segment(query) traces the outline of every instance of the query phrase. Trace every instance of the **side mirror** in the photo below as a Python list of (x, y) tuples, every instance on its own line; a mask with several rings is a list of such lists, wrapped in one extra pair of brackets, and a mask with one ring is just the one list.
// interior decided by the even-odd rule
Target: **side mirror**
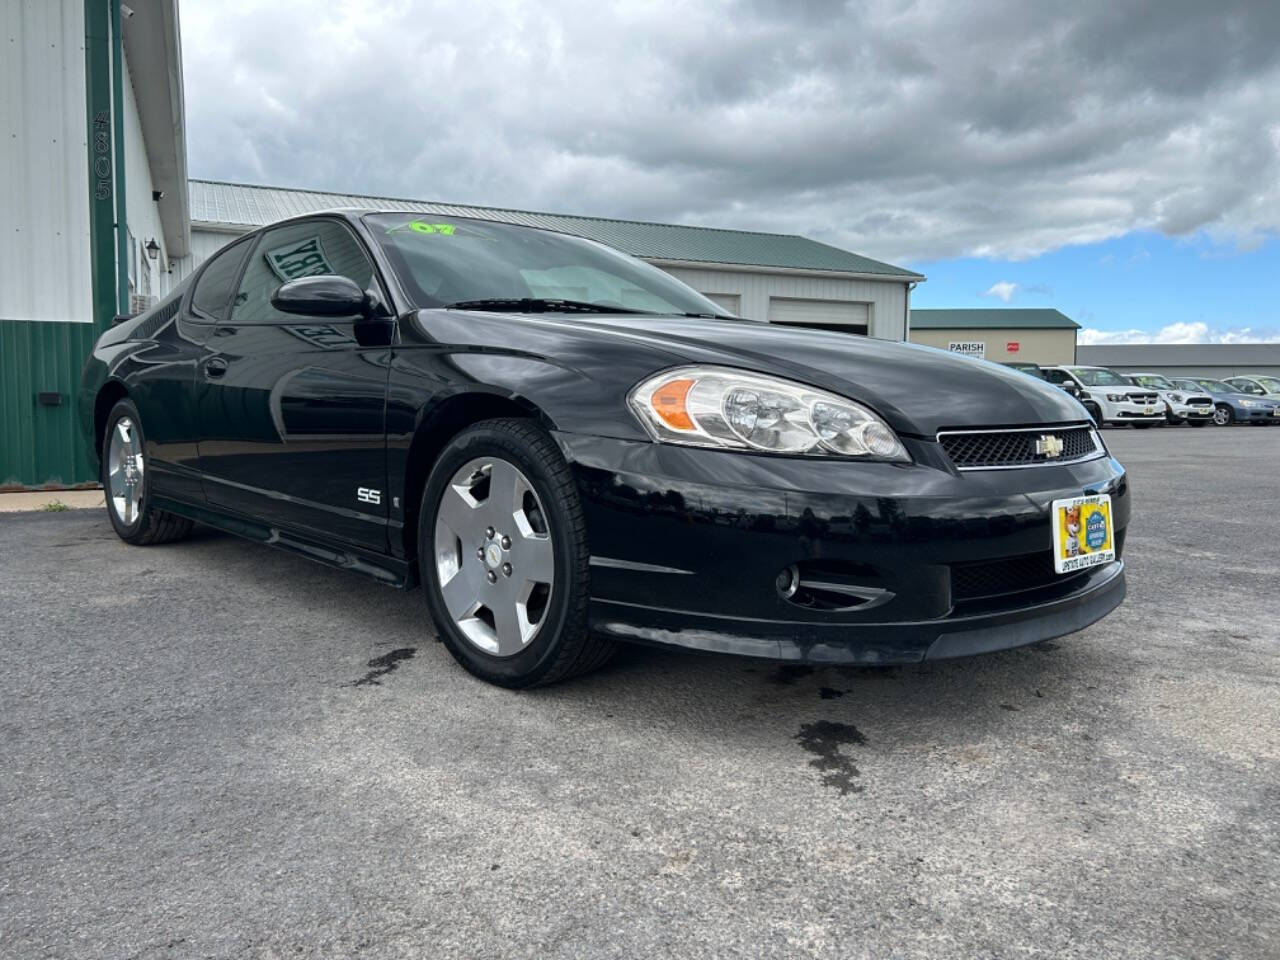
[(377, 298), (368, 295), (351, 279), (342, 275), (324, 274), (290, 280), (281, 285), (271, 297), (272, 307), (282, 312), (307, 316), (327, 317), (356, 315), (367, 316), (372, 313)]

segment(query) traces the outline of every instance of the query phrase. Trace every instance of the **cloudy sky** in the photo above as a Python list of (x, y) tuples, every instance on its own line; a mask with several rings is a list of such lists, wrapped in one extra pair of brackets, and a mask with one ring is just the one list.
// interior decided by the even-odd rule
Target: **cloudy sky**
[(1115, 0), (962, 2), (750, 0), (492, 2), (257, 0), (182, 0), (189, 167), (196, 177), (797, 233), (919, 270), (931, 277), (915, 295), (919, 306), (1057, 306), (1089, 328), (1085, 339), (1280, 339), (1280, 4), (1273, 0)]

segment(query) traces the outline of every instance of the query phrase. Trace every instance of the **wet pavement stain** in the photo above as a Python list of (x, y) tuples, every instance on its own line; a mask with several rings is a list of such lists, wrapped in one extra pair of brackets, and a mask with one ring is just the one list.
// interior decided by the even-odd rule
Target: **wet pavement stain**
[(353, 687), (368, 685), (381, 685), (380, 678), (396, 670), (401, 662), (412, 658), (416, 655), (416, 648), (399, 648), (369, 660), (366, 665), (371, 668), (364, 676), (346, 685)]
[(864, 788), (853, 781), (861, 775), (851, 759), (840, 752), (840, 746), (861, 745), (867, 742), (863, 734), (851, 724), (823, 720), (801, 725), (800, 732), (794, 736), (804, 750), (815, 755), (807, 764), (821, 772), (823, 785), (839, 790), (841, 796), (861, 792)]
[(815, 671), (814, 667), (801, 665), (784, 665), (777, 668), (771, 679), (774, 684), (781, 686), (787, 686), (793, 684), (797, 679), (812, 675)]

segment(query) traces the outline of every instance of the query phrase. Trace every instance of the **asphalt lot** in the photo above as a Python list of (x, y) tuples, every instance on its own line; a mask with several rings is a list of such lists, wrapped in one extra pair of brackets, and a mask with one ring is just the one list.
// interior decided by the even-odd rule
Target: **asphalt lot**
[(974, 660), (886, 671), (800, 670), (741, 660), (630, 649), (601, 674), (546, 690), (514, 694), (473, 681), (431, 637), (421, 599), (210, 531), (171, 547), (125, 547), (99, 511), (0, 515), (0, 955), (7, 958), (313, 957), (1276, 957), (1280, 927), (1280, 428), (1106, 432), (1134, 482), (1127, 604), (1098, 626), (1055, 643)]

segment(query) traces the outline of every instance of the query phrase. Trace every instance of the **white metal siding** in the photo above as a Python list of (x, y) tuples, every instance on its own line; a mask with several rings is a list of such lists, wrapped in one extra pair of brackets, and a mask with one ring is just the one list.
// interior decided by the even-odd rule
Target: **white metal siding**
[(3, 0), (0, 9), (0, 153), (0, 319), (92, 322), (85, 89), (83, 0)]
[(718, 305), (727, 311), (735, 315), (740, 315), (741, 305), (741, 297), (737, 294), (732, 294), (705, 292), (704, 295)]
[(772, 323), (857, 326), (870, 328), (870, 304), (860, 302), (772, 297), (769, 302), (768, 320)]
[(701, 292), (739, 295), (741, 299), (740, 315), (749, 319), (768, 320), (770, 298), (840, 301), (867, 304), (870, 316), (869, 335), (884, 339), (903, 340), (905, 332), (906, 287), (903, 282), (863, 280), (805, 275), (777, 274), (741, 271), (664, 267), (665, 270)]
[[(165, 274), (167, 255), (162, 225), (157, 205), (152, 199), (153, 184), (129, 66), (126, 59), (123, 74), (123, 133), (125, 148), (125, 194), (127, 223), (137, 249), (135, 254), (139, 277), (139, 285), (134, 292), (147, 293), (141, 285), (141, 275), (149, 269), (152, 282), (151, 296), (160, 296), (167, 291), (170, 277)], [(162, 250), (155, 261), (147, 260), (143, 247), (153, 238)]]

